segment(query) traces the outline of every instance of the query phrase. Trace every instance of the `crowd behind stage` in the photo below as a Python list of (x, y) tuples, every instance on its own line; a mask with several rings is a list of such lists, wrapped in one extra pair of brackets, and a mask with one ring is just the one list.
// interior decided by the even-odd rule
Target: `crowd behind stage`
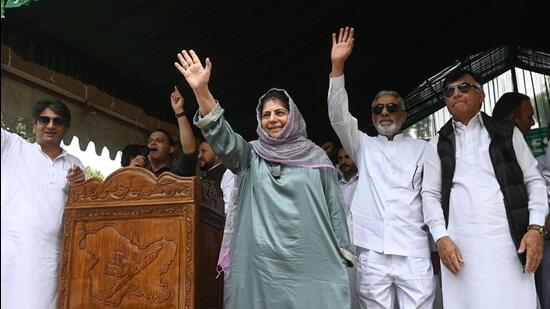
[[(198, 162), (203, 178), (213, 180), (223, 193), (226, 221), (218, 263), (224, 274), (224, 308), (484, 308), (550, 308), (550, 242), (547, 235), (550, 186), (550, 151), (535, 160), (523, 138), (534, 124), (531, 98), (518, 92), (506, 93), (497, 101), (491, 117), (480, 110), (485, 94), (476, 73), (458, 68), (446, 75), (442, 96), (452, 117), (429, 143), (402, 135), (402, 126), (407, 116), (406, 103), (396, 91), (380, 90), (371, 101), (372, 121), (379, 135), (372, 137), (359, 130), (356, 119), (349, 111), (348, 93), (345, 87), (345, 65), (353, 50), (355, 39), (353, 28), (345, 27), (332, 34), (331, 67), (327, 100), (330, 123), (340, 141), (317, 145), (307, 138), (306, 125), (298, 106), (286, 90), (273, 88), (261, 95), (255, 112), (258, 124), (256, 141), (245, 141), (224, 118), (224, 102), (218, 102), (208, 87), (214, 62), (201, 58), (191, 49), (177, 53), (176, 68), (193, 91), (200, 108), (194, 116), (186, 114), (184, 99), (176, 87), (170, 95), (170, 103), (179, 127), (178, 140), (163, 129), (153, 130), (144, 145), (129, 145), (124, 148), (121, 165), (145, 168), (157, 175), (167, 172), (183, 176), (195, 176)], [(35, 104), (32, 114), (37, 142), (31, 144), (15, 134), (2, 130), (1, 153), (1, 308), (56, 308), (63, 214), (69, 186), (85, 181), (82, 163), (59, 146), (71, 123), (70, 109), (60, 100), (41, 100)], [(201, 129), (202, 135), (197, 142), (190, 123)]]

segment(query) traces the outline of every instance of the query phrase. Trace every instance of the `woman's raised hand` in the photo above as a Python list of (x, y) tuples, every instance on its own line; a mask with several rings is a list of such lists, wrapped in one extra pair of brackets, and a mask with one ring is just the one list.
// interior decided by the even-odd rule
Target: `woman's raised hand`
[(194, 91), (208, 86), (211, 70), (212, 65), (208, 57), (205, 59), (205, 68), (196, 54), (193, 50), (183, 50), (177, 55), (179, 62), (175, 62), (175, 66), (182, 74), (190, 86)]

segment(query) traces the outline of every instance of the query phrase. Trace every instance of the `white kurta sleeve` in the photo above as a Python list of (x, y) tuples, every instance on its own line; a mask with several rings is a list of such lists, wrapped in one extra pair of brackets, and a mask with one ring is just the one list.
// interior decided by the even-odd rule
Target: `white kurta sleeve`
[(421, 194), (422, 196), (422, 205), (424, 220), (424, 222), (428, 225), (434, 241), (448, 235), (445, 225), (445, 221), (441, 204), (441, 162), (437, 150), (438, 136), (435, 136), (428, 144), (425, 149), (424, 156), (424, 171)]
[(345, 89), (345, 82), (344, 75), (336, 77), (331, 77), (330, 82), (328, 96), (328, 109), (330, 122), (335, 132), (339, 138), (344, 148), (354, 162), (358, 162), (358, 152), (360, 148), (360, 138), (363, 133), (358, 130), (358, 124), (357, 119), (352, 116), (349, 112), (347, 91)]
[(15, 141), (18, 137), (15, 133), (11, 133), (3, 129), (1, 129), (1, 152), (2, 156), (9, 152), (15, 142)]
[(529, 224), (544, 225), (546, 216), (548, 213), (548, 198), (546, 192), (546, 186), (541, 174), (537, 167), (538, 163), (536, 159), (533, 156), (521, 132), (516, 128), (514, 128), (513, 139), (513, 145), (518, 163), (523, 173), (524, 181), (527, 191), (529, 199), (528, 205), (529, 213)]
[(543, 169), (543, 177), (545, 180), (547, 188), (547, 196), (550, 203), (550, 145), (549, 145), (546, 151), (545, 157), (545, 161)]

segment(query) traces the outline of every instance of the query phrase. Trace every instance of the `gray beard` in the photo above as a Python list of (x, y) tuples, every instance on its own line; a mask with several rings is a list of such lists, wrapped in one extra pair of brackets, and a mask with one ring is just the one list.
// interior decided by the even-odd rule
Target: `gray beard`
[(382, 125), (379, 123), (375, 124), (375, 128), (376, 128), (379, 134), (387, 137), (396, 135), (401, 129), (403, 122), (400, 123), (394, 122), (389, 125)]

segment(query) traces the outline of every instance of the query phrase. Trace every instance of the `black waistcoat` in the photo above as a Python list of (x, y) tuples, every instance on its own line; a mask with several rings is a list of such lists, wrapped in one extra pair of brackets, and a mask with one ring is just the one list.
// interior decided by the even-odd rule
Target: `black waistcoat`
[(223, 164), (219, 164), (219, 165), (207, 171), (206, 172), (202, 178), (211, 180), (215, 182), (218, 188), (221, 188), (221, 182), (224, 174), (227, 169)]
[[(504, 198), (504, 202), (511, 236), (517, 249), (519, 248), (521, 240), (527, 229), (529, 223), (528, 202), (527, 190), (523, 181), (523, 173), (519, 165), (514, 151), (512, 139), (514, 126), (511, 122), (496, 120), (481, 112), (484, 125), (489, 134), (491, 141), (489, 148), (489, 152), (495, 175)], [(451, 119), (439, 130), (439, 139), (437, 147), (438, 152), (441, 162), (442, 180), (441, 195), (441, 201), (446, 224), (448, 224), (449, 206), (449, 200), (454, 176), (456, 156), (455, 135)], [(525, 254), (518, 255), (523, 265), (525, 265)], [(456, 208), (460, 205), (454, 205)]]

